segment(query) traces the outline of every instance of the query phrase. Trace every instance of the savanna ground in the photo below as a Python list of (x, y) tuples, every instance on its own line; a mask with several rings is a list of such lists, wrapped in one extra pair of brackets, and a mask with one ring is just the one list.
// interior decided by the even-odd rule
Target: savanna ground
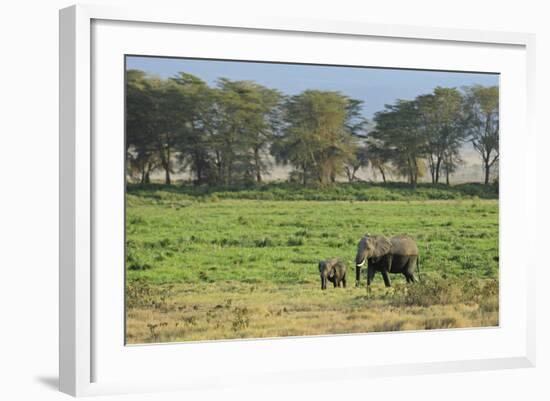
[[(129, 185), (127, 192), (127, 251), (126, 326), (128, 344), (164, 342), (310, 335), (491, 326), (498, 326), (498, 193), (494, 187), (470, 184), (451, 187), (420, 185), (415, 191), (403, 185), (340, 184), (325, 190), (305, 189), (284, 184), (270, 184), (257, 189), (234, 190), (154, 185)], [(385, 289), (381, 275), (377, 274), (369, 294), (365, 287), (355, 288), (354, 258), (357, 242), (367, 232), (389, 235), (408, 234), (417, 241), (420, 251), (421, 282), (407, 286), (402, 275), (391, 275), (393, 288)], [(348, 263), (348, 287), (321, 291), (317, 262), (332, 257), (340, 257)]]

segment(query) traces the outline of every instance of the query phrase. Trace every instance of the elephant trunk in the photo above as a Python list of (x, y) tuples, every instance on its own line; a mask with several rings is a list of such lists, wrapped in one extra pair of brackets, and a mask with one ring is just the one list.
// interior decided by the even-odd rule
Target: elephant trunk
[(356, 272), (356, 286), (359, 286), (360, 281), (361, 269), (365, 264), (370, 254), (366, 248), (366, 244), (364, 240), (362, 240), (359, 245), (357, 253), (355, 258)]
[(361, 269), (361, 265), (356, 265), (356, 286), (359, 286), (360, 281)]

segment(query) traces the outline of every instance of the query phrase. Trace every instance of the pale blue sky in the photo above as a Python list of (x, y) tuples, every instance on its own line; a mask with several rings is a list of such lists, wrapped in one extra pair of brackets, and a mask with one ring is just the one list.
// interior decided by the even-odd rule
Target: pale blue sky
[(212, 86), (221, 77), (237, 80), (251, 80), (270, 88), (277, 89), (287, 95), (297, 94), (307, 89), (332, 90), (338, 91), (352, 98), (362, 100), (364, 115), (370, 119), (375, 112), (383, 109), (384, 105), (392, 103), (397, 99), (412, 99), (418, 95), (428, 93), (438, 86), (457, 87), (479, 84), (489, 86), (498, 85), (499, 79), (498, 74), (493, 74), (389, 69), (354, 67), (263, 63), (253, 62), (229, 61), (127, 56), (127, 69), (140, 69), (147, 73), (165, 78), (173, 76), (182, 71), (198, 76)]

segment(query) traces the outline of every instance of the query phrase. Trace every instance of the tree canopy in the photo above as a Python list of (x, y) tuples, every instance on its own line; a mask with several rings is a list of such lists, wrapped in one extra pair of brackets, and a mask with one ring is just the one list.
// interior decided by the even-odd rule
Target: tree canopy
[(284, 104), (284, 112), (285, 124), (280, 134), (276, 139), (272, 147), (272, 153), (279, 162), (292, 165), (304, 184), (311, 180), (323, 185), (334, 182), (337, 176), (343, 173), (346, 162), (355, 157), (356, 145), (354, 136), (361, 127), (361, 122), (353, 121), (359, 119), (359, 110), (361, 103), (336, 92), (308, 90), (300, 94), (288, 98)]
[(487, 184), (493, 167), (498, 163), (499, 114), (498, 87), (473, 86), (459, 89), (438, 87), (431, 93), (421, 95), (411, 100), (397, 100), (375, 114), (371, 123), (363, 115), (363, 102), (336, 91), (309, 90), (290, 96), (252, 81), (236, 81), (221, 77), (213, 86), (189, 73), (181, 72), (167, 79), (150, 76), (139, 70), (127, 70), (126, 75), (126, 134), (127, 174), (134, 181), (149, 183), (153, 172), (162, 172), (165, 183), (171, 184), (173, 173), (187, 171), (196, 185), (252, 185), (261, 183), (277, 164), (291, 166), (289, 178), (305, 185), (327, 186), (341, 178), (356, 182), (358, 170), (369, 167), (386, 182), (389, 173), (405, 178), (414, 187), (420, 178), (429, 172), (432, 183), (439, 183), (444, 173), (448, 185), (450, 176), (462, 162), (459, 151), (469, 141), (480, 156)]

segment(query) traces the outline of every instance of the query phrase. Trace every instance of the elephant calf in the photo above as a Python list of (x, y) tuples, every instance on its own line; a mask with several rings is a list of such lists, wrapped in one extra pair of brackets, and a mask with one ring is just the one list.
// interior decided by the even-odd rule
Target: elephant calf
[(324, 290), (326, 289), (327, 280), (332, 282), (335, 288), (343, 286), (345, 289), (346, 285), (346, 263), (339, 259), (335, 258), (328, 260), (319, 262), (319, 270), (321, 281), (321, 289)]

